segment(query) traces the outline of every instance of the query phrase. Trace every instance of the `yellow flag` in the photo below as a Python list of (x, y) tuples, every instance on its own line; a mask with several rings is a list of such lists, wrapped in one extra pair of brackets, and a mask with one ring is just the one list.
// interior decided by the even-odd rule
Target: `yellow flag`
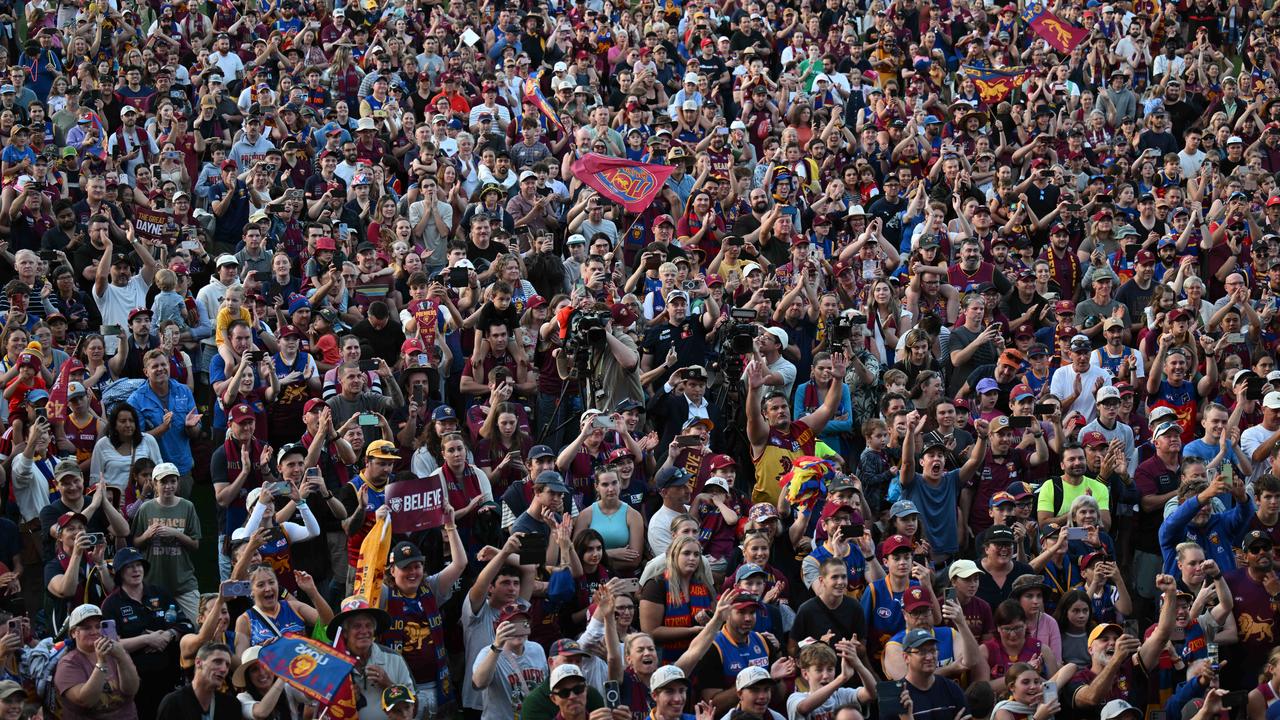
[(377, 606), (380, 599), (382, 587), (391, 546), (392, 535), (389, 514), (377, 520), (361, 544), (359, 560), (356, 567), (353, 588), (353, 595), (365, 599), (370, 606)]

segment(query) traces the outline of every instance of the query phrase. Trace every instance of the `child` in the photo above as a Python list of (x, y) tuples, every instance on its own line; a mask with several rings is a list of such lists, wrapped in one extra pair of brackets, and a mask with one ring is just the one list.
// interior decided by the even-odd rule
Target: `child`
[(976, 391), (978, 396), (976, 413), (976, 417), (989, 421), (1003, 414), (1001, 410), (997, 408), (1000, 392), (997, 382), (991, 378), (984, 378), (978, 381)]
[[(862, 662), (857, 653), (857, 640), (841, 640), (836, 643), (840, 655), (824, 642), (813, 642), (801, 648), (798, 658), (800, 673), (809, 692), (794, 692), (787, 698), (787, 710), (788, 720), (819, 720), (833, 717), (836, 709), (846, 704), (857, 703), (864, 705), (874, 700), (875, 677)], [(854, 690), (843, 686), (856, 676), (861, 679), (863, 686)], [(840, 662), (841, 672), (836, 674), (837, 658)]]
[(240, 319), (253, 327), (253, 319), (248, 309), (244, 307), (245, 289), (239, 282), (228, 287), (222, 305), (218, 312), (215, 324), (216, 342), (219, 353), (222, 357), (227, 368), (232, 368), (236, 366), (236, 361), (232, 353), (229, 342), (228, 329), (232, 321)]
[(884, 505), (884, 498), (889, 483), (896, 472), (894, 459), (886, 449), (889, 441), (889, 427), (882, 419), (874, 418), (863, 423), (862, 432), (866, 442), (866, 447), (860, 456), (856, 475), (862, 480), (866, 502), (873, 513), (880, 513)]
[(897, 393), (906, 395), (907, 374), (901, 370), (895, 368), (886, 371), (883, 377), (885, 386), (885, 394)]
[(741, 503), (734, 498), (730, 480), (721, 475), (736, 468), (716, 468), (703, 486), (703, 492), (694, 497), (689, 511), (700, 523), (699, 539), (716, 577), (723, 578), (733, 550), (737, 524), (741, 514)]
[(153, 303), (153, 326), (158, 329), (164, 322), (171, 321), (177, 324), (180, 332), (186, 332), (190, 330), (186, 320), (186, 307), (184, 298), (176, 292), (178, 281), (177, 275), (171, 270), (166, 267), (157, 271), (155, 277), (155, 283), (159, 291)]
[(416, 699), (414, 693), (407, 685), (393, 685), (384, 690), (381, 697), (382, 708), (389, 720), (410, 720), (416, 717)]
[(19, 411), (26, 399), (28, 392), (32, 390), (47, 390), (47, 385), (40, 372), (42, 365), (41, 356), (42, 352), (38, 343), (32, 343), (19, 354), (17, 362), (17, 375), (4, 387), (3, 396), (9, 403), (8, 416), (11, 420), (19, 415)]

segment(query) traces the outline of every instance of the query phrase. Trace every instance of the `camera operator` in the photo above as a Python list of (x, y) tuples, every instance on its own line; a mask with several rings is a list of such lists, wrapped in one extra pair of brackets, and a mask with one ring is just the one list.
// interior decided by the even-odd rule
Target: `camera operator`
[[(703, 363), (710, 349), (708, 345), (708, 334), (715, 326), (720, 314), (720, 304), (709, 294), (704, 301), (703, 312), (697, 319), (689, 315), (690, 303), (689, 293), (683, 290), (674, 290), (667, 295), (665, 309), (658, 317), (661, 321), (649, 327), (641, 344), (643, 355), (640, 365), (641, 371), (641, 382), (646, 385), (652, 384), (659, 387), (666, 383), (675, 368), (692, 366)], [(702, 290), (706, 290), (705, 280), (700, 277), (697, 281)], [(671, 358), (670, 350), (675, 350), (675, 358)], [(660, 363), (655, 362), (655, 358), (664, 358)]]
[(628, 398), (643, 402), (644, 396), (637, 368), (639, 364), (639, 353), (634, 340), (621, 328), (635, 322), (636, 318), (630, 310), (621, 304), (608, 305), (583, 299), (567, 318), (568, 330), (565, 336), (565, 345), (556, 354), (557, 371), (562, 379), (570, 379), (576, 372), (587, 381), (586, 407), (608, 412), (620, 402)]

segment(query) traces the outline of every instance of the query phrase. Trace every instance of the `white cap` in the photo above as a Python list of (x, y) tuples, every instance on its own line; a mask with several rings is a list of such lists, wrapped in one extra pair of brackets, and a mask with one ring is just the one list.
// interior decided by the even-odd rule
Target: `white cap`
[(518, 177), (518, 182), (522, 182), (527, 179), (531, 178), (536, 180), (538, 176), (533, 171), (525, 169), (521, 172)]
[(171, 476), (180, 477), (181, 473), (174, 463), (166, 462), (155, 465), (152, 471), (152, 479), (157, 480), (161, 478)]
[(814, 83), (822, 82), (826, 82), (830, 83), (830, 78), (824, 73), (819, 73), (814, 79)]
[(746, 124), (740, 120), (734, 120), (730, 125), (730, 130), (746, 130), (747, 128)]
[(730, 488), (727, 479), (717, 476), (712, 476), (707, 479), (704, 486), (715, 486), (721, 488), (726, 492), (730, 492)]
[(1262, 403), (1265, 408), (1276, 410), (1280, 410), (1280, 392), (1273, 391), (1266, 394), (1263, 399)]
[(958, 577), (963, 578), (969, 578), (976, 574), (985, 572), (973, 561), (966, 559), (961, 559), (952, 562), (948, 570), (948, 578), (953, 580)]
[(1235, 135), (1229, 137), (1226, 144), (1228, 145), (1233, 144), (1243, 144), (1244, 140), (1240, 137)]
[(68, 628), (75, 628), (83, 622), (89, 619), (96, 618), (103, 618), (103, 613), (99, 606), (87, 603), (77, 606), (70, 614), (68, 620)]
[(697, 84), (699, 81), (699, 75), (695, 72), (688, 72), (684, 77), (684, 83), (690, 83)]
[(698, 105), (696, 101), (691, 99), (688, 99), (682, 102), (682, 110), (694, 110), (698, 109)]
[(572, 89), (576, 87), (576, 83), (572, 77), (566, 77), (559, 82), (559, 88), (563, 88)]
[(766, 332), (775, 336), (781, 344), (781, 347), (784, 351), (789, 345), (789, 337), (787, 333), (784, 329), (776, 327), (766, 328)]
[(1267, 374), (1266, 379), (1269, 382), (1275, 382), (1280, 381), (1280, 370), (1274, 370)]
[(566, 245), (582, 244), (586, 245), (586, 238), (581, 234), (575, 234), (568, 237), (566, 241)]
[(456, 263), (453, 267), (466, 269), (475, 270), (475, 266), (469, 259), (463, 258)]
[(1121, 396), (1119, 390), (1115, 387), (1111, 385), (1104, 385), (1096, 392), (1095, 400), (1097, 403), (1101, 403), (1107, 400), (1120, 400)]
[(553, 72), (560, 72), (567, 71), (568, 67), (567, 63), (563, 61), (559, 61), (554, 65)]
[(585, 680), (585, 676), (578, 665), (570, 663), (565, 663), (558, 666), (552, 670), (548, 687), (553, 689), (562, 681), (568, 678), (581, 678)]
[(764, 667), (752, 665), (745, 668), (738, 673), (735, 682), (735, 686), (737, 690), (742, 690), (763, 682), (773, 683), (770, 671)]
[(251, 509), (257, 505), (263, 488), (255, 488), (248, 492), (245, 501), (246, 508)]
[(651, 693), (655, 693), (660, 689), (673, 682), (681, 682), (689, 684), (689, 681), (682, 669), (674, 665), (666, 665), (659, 668), (651, 675), (650, 684), (650, 689)]
[(759, 264), (752, 262), (748, 262), (743, 264), (741, 273), (742, 277), (746, 277), (755, 271), (762, 271), (763, 269)]
[(1114, 699), (1104, 705), (1100, 714), (1100, 720), (1112, 720), (1122, 715), (1127, 712), (1133, 712), (1138, 713), (1138, 717), (1142, 717), (1142, 711), (1137, 708), (1126, 701), (1122, 699)]
[(1176, 416), (1176, 412), (1168, 406), (1162, 405), (1150, 409), (1148, 413), (1148, 421), (1153, 427), (1159, 418), (1169, 416)]
[(218, 257), (215, 262), (215, 267), (220, 267), (224, 265), (240, 265), (239, 261), (233, 254), (223, 254)]
[(860, 204), (855, 204), (850, 206), (846, 214), (846, 217), (866, 216), (865, 209)]

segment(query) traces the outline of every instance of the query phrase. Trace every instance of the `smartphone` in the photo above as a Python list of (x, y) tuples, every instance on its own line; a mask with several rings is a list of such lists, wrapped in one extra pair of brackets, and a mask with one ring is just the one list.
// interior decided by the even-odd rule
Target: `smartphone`
[(1056, 682), (1052, 681), (1047, 681), (1043, 683), (1043, 696), (1042, 703), (1047, 705), (1057, 701), (1058, 697), (1058, 688)]
[(957, 597), (956, 595), (956, 591), (954, 587), (948, 587), (944, 589), (944, 602), (949, 602), (956, 601)]
[(363, 427), (376, 427), (380, 425), (380, 421), (377, 415), (370, 413), (361, 413), (359, 417), (358, 424)]
[(416, 403), (421, 404), (425, 399), (425, 389), (420, 385), (416, 385), (412, 391), (412, 400)]
[(250, 582), (246, 580), (228, 580), (222, 582), (219, 587), (219, 595), (225, 599), (244, 597), (250, 597), (251, 591), (250, 586)]
[(274, 497), (288, 497), (292, 491), (292, 487), (290, 483), (286, 481), (278, 481), (267, 484), (267, 487)]
[(376, 371), (379, 366), (377, 357), (370, 359), (361, 359), (358, 363), (359, 369), (363, 372), (367, 372)]
[(101, 626), (100, 631), (102, 636), (113, 641), (118, 641), (119, 637), (116, 625), (116, 621), (113, 619), (105, 619), (101, 621)]
[(520, 556), (522, 565), (542, 565), (545, 561), (550, 536), (536, 533), (526, 533), (521, 538)]
[(39, 407), (35, 409), (35, 417), (40, 420), (48, 422), (48, 412), (46, 407)]
[(1021, 429), (1026, 430), (1031, 428), (1033, 424), (1034, 418), (1027, 416), (1012, 416), (1009, 418), (1010, 422), (1010, 427), (1014, 429)]
[(617, 588), (620, 593), (631, 595), (637, 595), (640, 589), (639, 580), (636, 578), (619, 578)]
[(1035, 415), (1042, 417), (1050, 416), (1057, 409), (1055, 403), (1036, 403), (1034, 406), (1033, 411)]
[(1087, 532), (1086, 528), (1075, 526), (1071, 526), (1066, 528), (1068, 540), (1083, 540), (1087, 537)]
[(451, 287), (460, 288), (469, 286), (470, 281), (470, 276), (467, 268), (455, 268), (449, 269), (448, 284)]
[(656, 270), (662, 265), (662, 258), (656, 254), (652, 254), (645, 257), (643, 261), (644, 267), (647, 270)]
[(105, 537), (104, 533), (98, 532), (86, 533), (87, 541), (90, 547), (96, 547), (105, 544)]
[(349, 235), (349, 228), (348, 224), (344, 223), (339, 223), (338, 228), (339, 239), (346, 241)]
[(689, 448), (698, 447), (702, 446), (702, 439), (696, 436), (679, 436), (675, 439), (677, 446)]
[(286, 192), (285, 197), (290, 200), (302, 200), (304, 197), (304, 190), (300, 189), (291, 189)]
[(846, 539), (851, 538), (862, 538), (865, 534), (865, 525), (860, 523), (845, 526), (843, 534)]
[(123, 331), (120, 325), (102, 325), (100, 328), (100, 333), (105, 336), (119, 336), (123, 335)]
[(780, 301), (783, 295), (783, 290), (780, 288), (773, 288), (769, 289), (764, 289), (763, 296), (771, 302), (776, 303)]
[(894, 681), (877, 681), (876, 686), (877, 701), (879, 705), (880, 717), (898, 718), (904, 711), (901, 702), (902, 687), (900, 682)]
[(430, 359), (428, 353), (417, 353), (417, 359), (418, 365), (423, 366), (429, 365), (429, 361)]
[(1243, 333), (1228, 333), (1225, 337), (1227, 344), (1239, 344), (1245, 342), (1245, 337)]
[(613, 680), (609, 680), (604, 683), (604, 700), (606, 708), (611, 710), (619, 707), (620, 703), (620, 686), (619, 682)]
[(321, 471), (319, 467), (311, 467), (306, 469), (304, 475), (304, 479), (308, 481), (312, 480), (316, 480), (318, 481), (322, 479)]
[(185, 250), (192, 252), (201, 247), (199, 242), (195, 240), (185, 240), (180, 243), (180, 247)]
[(1219, 670), (1220, 662), (1219, 647), (1217, 643), (1211, 642), (1206, 644), (1206, 651), (1210, 664), (1210, 669), (1215, 673)]

